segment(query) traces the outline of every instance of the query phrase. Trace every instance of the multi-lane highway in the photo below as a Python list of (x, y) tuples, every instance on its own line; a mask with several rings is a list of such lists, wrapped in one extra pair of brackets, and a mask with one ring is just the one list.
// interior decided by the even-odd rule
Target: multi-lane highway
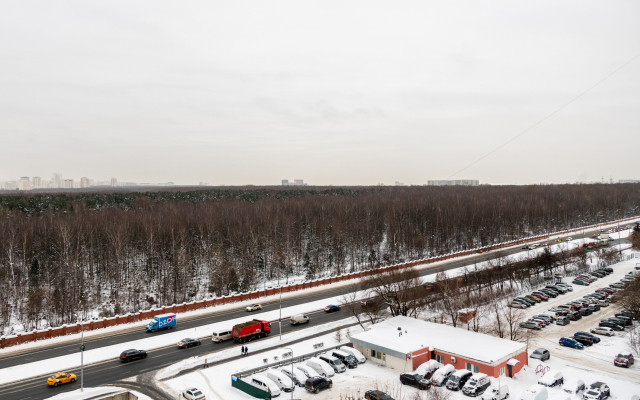
[[(86, 387), (110, 384), (116, 385), (126, 379), (159, 369), (194, 355), (202, 355), (233, 346), (240, 346), (231, 341), (218, 344), (213, 344), (208, 336), (203, 339), (203, 346), (180, 351), (175, 345), (148, 351), (149, 355), (147, 359), (121, 365), (118, 359), (119, 354), (113, 354), (114, 359), (84, 367), (84, 383)], [(6, 368), (21, 364), (75, 353), (79, 354), (79, 341), (69, 341), (54, 343), (31, 349), (15, 349), (0, 350), (0, 368)], [(47, 387), (45, 375), (5, 385), (0, 387), (0, 399), (43, 399), (56, 394), (79, 388), (79, 382), (64, 385), (54, 389)], [(242, 305), (235, 308), (216, 311), (213, 307), (209, 313), (187, 317), (181, 317), (175, 330), (158, 332), (152, 335), (159, 335), (241, 317), (253, 318), (253, 314), (247, 313)], [(85, 338), (85, 345), (87, 350), (140, 339), (148, 335), (140, 326), (127, 328), (97, 336)], [(511, 255), (525, 251), (518, 247), (497, 252), (488, 253), (428, 266), (419, 270), (423, 276), (460, 267), (500, 256)], [(329, 286), (324, 289), (316, 290), (310, 293), (300, 292), (282, 299), (282, 306), (286, 307), (314, 301), (347, 293), (350, 287), (346, 286), (333, 287)], [(283, 333), (349, 317), (345, 310), (335, 313), (327, 314), (320, 312), (313, 313), (310, 324), (294, 327), (286, 323), (281, 324)], [(279, 305), (278, 299), (261, 302), (265, 311), (278, 309)], [(161, 398), (161, 394), (149, 388), (149, 395), (155, 398)], [(278, 333), (277, 324), (273, 324), (272, 336)], [(67, 371), (78, 375), (81, 371), (77, 368)], [(592, 232), (586, 232), (584, 237), (590, 237)], [(572, 235), (573, 238), (582, 238), (582, 235)]]

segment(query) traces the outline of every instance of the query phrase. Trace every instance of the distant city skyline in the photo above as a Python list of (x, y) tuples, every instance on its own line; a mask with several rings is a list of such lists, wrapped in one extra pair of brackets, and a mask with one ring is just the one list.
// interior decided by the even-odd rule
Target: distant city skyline
[(636, 157), (624, 154), (624, 150), (640, 148), (640, 87), (639, 2), (561, 1), (427, 2), (412, 0), (399, 4), (374, 0), (346, 2), (210, 2), (199, 0), (183, 3), (114, 0), (107, 2), (57, 2), (36, 0), (4, 2), (0, 16), (0, 92), (1, 172), (4, 180), (38, 175), (53, 169), (76, 182), (83, 176), (131, 182), (179, 182), (183, 184), (274, 185), (294, 173), (315, 185), (373, 185), (384, 183), (424, 184), (429, 180), (476, 179), (487, 184), (521, 184), (601, 181), (602, 175), (632, 179), (638, 165)]

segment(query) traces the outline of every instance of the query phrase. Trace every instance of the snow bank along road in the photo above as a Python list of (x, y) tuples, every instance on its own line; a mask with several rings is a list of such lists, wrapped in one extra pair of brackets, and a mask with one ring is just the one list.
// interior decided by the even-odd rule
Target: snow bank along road
[[(202, 347), (179, 352), (173, 344), (150, 352), (148, 359), (143, 363), (120, 364), (117, 360), (119, 351), (114, 353), (111, 359), (94, 365), (85, 369), (85, 384), (91, 386), (116, 382), (122, 379), (158, 369), (194, 355), (211, 353), (211, 342), (208, 338), (210, 331), (201, 333), (207, 337)], [(55, 342), (41, 347), (20, 349), (16, 348), (0, 351), (0, 366), (3, 370), (4, 382), (22, 379), (19, 375), (12, 373), (12, 367), (26, 363), (42, 360), (64, 355), (72, 355), (78, 357), (78, 342)], [(163, 335), (173, 335), (175, 331), (166, 331), (147, 336), (141, 326), (134, 327), (109, 333), (103, 336), (95, 336), (85, 341), (88, 349), (94, 349), (120, 343), (139, 340), (148, 341), (148, 347), (143, 344), (139, 348), (153, 348), (152, 342), (156, 342)], [(245, 319), (252, 317), (240, 305), (235, 308), (220, 310), (213, 309), (208, 313), (180, 319), (177, 331), (184, 330), (184, 336), (191, 335), (194, 328), (209, 324), (238, 318)], [(41, 398), (45, 398), (51, 394), (44, 383), (45, 375), (21, 382), (0, 387), (0, 398)], [(349, 290), (345, 284), (339, 287), (317, 290), (307, 293), (299, 293), (283, 300), (283, 307), (299, 305), (343, 294)], [(496, 253), (469, 257), (428, 266), (420, 271), (422, 276), (465, 266), (497, 256)], [(320, 313), (312, 318), (312, 323), (322, 323), (347, 317), (345, 311), (331, 314)], [(273, 300), (263, 304), (266, 311), (274, 311), (278, 309), (278, 300)], [(520, 252), (519, 248), (502, 250), (501, 254), (514, 254)], [(294, 329), (286, 322), (283, 326), (283, 332)], [(218, 346), (222, 348), (235, 345), (232, 341)], [(73, 389), (77, 384), (68, 386), (62, 390)], [(58, 368), (55, 364), (51, 366), (52, 372)], [(274, 326), (274, 334), (278, 326)], [(75, 370), (69, 372), (80, 372)]]

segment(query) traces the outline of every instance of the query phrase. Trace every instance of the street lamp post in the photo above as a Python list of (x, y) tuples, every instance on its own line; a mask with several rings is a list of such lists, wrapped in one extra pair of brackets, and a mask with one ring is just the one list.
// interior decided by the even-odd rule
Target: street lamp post
[(80, 348), (81, 354), (81, 392), (83, 392), (83, 353), (85, 349), (85, 346), (83, 340), (83, 334), (84, 330), (83, 325), (84, 320), (81, 316), (81, 344)]
[(294, 360), (293, 354), (293, 350), (290, 348), (284, 348), (283, 346), (283, 350), (284, 349), (290, 350), (291, 354), (291, 379), (292, 385), (291, 396), (291, 400), (293, 400), (293, 394), (295, 386), (294, 382), (293, 384), (294, 373), (293, 364), (294, 364), (293, 360)]
[(280, 341), (282, 338), (281, 319), (282, 313), (282, 304), (281, 300), (282, 288), (280, 284), (279, 304), (280, 311), (279, 309), (279, 321)]

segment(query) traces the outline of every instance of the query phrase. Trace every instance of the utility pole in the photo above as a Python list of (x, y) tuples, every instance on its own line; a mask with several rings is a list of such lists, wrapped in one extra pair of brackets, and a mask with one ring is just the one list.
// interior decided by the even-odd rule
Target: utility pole
[[(292, 380), (291, 378), (292, 385), (293, 387), (293, 379), (294, 375), (293, 364), (294, 357), (293, 356), (293, 350), (290, 348), (282, 348), (285, 349), (290, 350), (291, 354), (291, 374)], [(291, 400), (293, 400), (293, 393), (294, 391), (292, 386), (291, 396)]]
[(80, 348), (81, 354), (81, 392), (83, 392), (83, 353), (85, 349), (85, 346), (83, 340), (83, 334), (84, 330), (83, 325), (84, 320), (81, 316), (81, 344)]
[(282, 338), (281, 320), (282, 314), (282, 304), (281, 300), (282, 288), (280, 285), (280, 293), (279, 297), (280, 307), (279, 313), (280, 311), (279, 319), (280, 340), (279, 338), (280, 341)]

